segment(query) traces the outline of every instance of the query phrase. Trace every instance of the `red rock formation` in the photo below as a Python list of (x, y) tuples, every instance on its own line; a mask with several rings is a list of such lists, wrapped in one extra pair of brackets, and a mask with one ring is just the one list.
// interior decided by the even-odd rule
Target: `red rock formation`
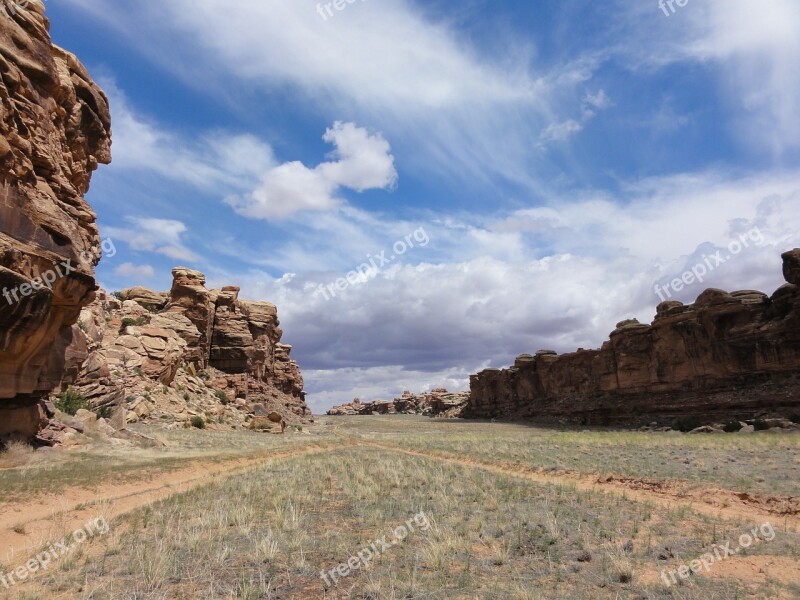
[(471, 377), (469, 416), (549, 419), (584, 424), (641, 424), (692, 416), (711, 421), (800, 412), (800, 249), (783, 255), (786, 283), (770, 297), (758, 291), (727, 292), (713, 289), (704, 291), (691, 306), (672, 301), (660, 304), (652, 325), (643, 325), (634, 320), (621, 322), (600, 350), (584, 350), (560, 356), (550, 350), (518, 357), (514, 366), (506, 370), (488, 369)]
[(445, 388), (437, 388), (428, 393), (415, 395), (407, 390), (402, 396), (390, 401), (376, 401), (363, 404), (359, 398), (350, 403), (331, 408), (326, 414), (333, 416), (395, 414), (418, 414), (437, 417), (460, 417), (467, 404), (469, 392), (450, 393)]
[(91, 302), (95, 288), (94, 267), (100, 257), (100, 241), (93, 212), (83, 197), (89, 187), (91, 173), (99, 163), (110, 163), (110, 120), (106, 97), (94, 83), (76, 57), (52, 44), (41, 5), (32, 3), (0, 17), (0, 294), (0, 435), (34, 436), (47, 421), (49, 408), (39, 400), (60, 381), (66, 360), (65, 352), (81, 308)]
[(84, 395), (95, 408), (125, 406), (129, 421), (156, 421), (169, 426), (188, 422), (192, 417), (214, 415), (213, 422), (228, 428), (232, 425), (246, 426), (248, 419), (275, 411), (290, 423), (308, 419), (312, 414), (304, 402), (303, 380), (298, 365), (290, 357), (291, 347), (280, 343), (282, 335), (275, 305), (265, 302), (251, 302), (238, 299), (239, 287), (226, 287), (221, 290), (207, 290), (203, 273), (179, 267), (173, 270), (173, 287), (168, 294), (140, 288), (125, 290), (112, 299), (101, 292), (95, 302), (82, 313), (79, 327), (75, 328), (70, 354), (82, 360), (74, 370), (78, 375), (65, 377), (61, 388), (72, 388)]

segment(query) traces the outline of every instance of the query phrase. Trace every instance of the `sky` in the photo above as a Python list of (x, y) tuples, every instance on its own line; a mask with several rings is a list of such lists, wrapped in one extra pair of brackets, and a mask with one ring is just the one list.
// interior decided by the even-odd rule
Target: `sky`
[(87, 197), (97, 213), (102, 236), (112, 239), (117, 251), (98, 266), (99, 283), (110, 291), (138, 285), (167, 291), (175, 265), (202, 270), (211, 288), (238, 284), (243, 298), (276, 303), (285, 337), (304, 373), (309, 404), (316, 413), (351, 399), (391, 399), (406, 390), (467, 390), (471, 372), (510, 365), (516, 355), (545, 348), (563, 352), (600, 346), (618, 322), (632, 317), (649, 324), (663, 299), (691, 302), (706, 288), (774, 290), (782, 284), (780, 253), (800, 245), (800, 4), (793, 0), (689, 0), (685, 6), (654, 0), (514, 0), (362, 0), (319, 3), (312, 0), (113, 0), (47, 0), (53, 42), (76, 53), (110, 98), (113, 133), (113, 163), (97, 170)]

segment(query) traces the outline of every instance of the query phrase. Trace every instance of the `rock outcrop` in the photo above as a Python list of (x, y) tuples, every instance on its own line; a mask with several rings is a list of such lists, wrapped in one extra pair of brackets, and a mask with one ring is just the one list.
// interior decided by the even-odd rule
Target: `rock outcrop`
[(32, 437), (46, 425), (52, 410), (42, 400), (61, 379), (74, 325), (82, 308), (92, 302), (96, 284), (93, 270), (102, 253), (95, 215), (84, 199), (92, 173), (100, 163), (110, 163), (110, 120), (107, 99), (75, 56), (51, 44), (43, 3), (32, 0), (12, 11), (0, 10), (0, 436)]
[(471, 394), (467, 416), (479, 418), (495, 417), (530, 418), (582, 424), (615, 425), (639, 425), (655, 421), (665, 423), (689, 416), (708, 421), (800, 414), (800, 249), (782, 255), (786, 283), (771, 296), (755, 291), (726, 292), (714, 289), (705, 290), (691, 306), (673, 301), (661, 303), (651, 326), (631, 320), (621, 322), (601, 349), (560, 355), (548, 350), (518, 357), (513, 367), (504, 370), (488, 369), (471, 377)]
[(153, 421), (171, 427), (190, 423), (193, 418), (200, 418), (211, 427), (246, 427), (256, 417), (276, 412), (288, 423), (310, 420), (311, 413), (304, 401), (303, 379), (298, 366), (290, 357), (291, 347), (280, 343), (282, 335), (275, 305), (265, 302), (249, 302), (238, 299), (239, 287), (226, 287), (221, 290), (207, 290), (203, 273), (180, 267), (173, 270), (173, 285), (170, 292), (162, 293), (134, 287), (110, 297), (100, 290), (92, 304), (82, 311), (79, 322), (73, 329), (69, 354), (74, 359), (61, 384), (62, 390), (70, 389), (85, 397), (93, 409), (113, 413), (121, 409), (126, 416), (123, 422)]
[(430, 392), (416, 395), (407, 391), (401, 396), (391, 401), (375, 401), (363, 404), (360, 399), (356, 399), (352, 402), (331, 408), (326, 414), (334, 416), (360, 415), (403, 414), (417, 414), (435, 417), (450, 418), (460, 417), (468, 402), (469, 392), (452, 393), (443, 388), (436, 388)]

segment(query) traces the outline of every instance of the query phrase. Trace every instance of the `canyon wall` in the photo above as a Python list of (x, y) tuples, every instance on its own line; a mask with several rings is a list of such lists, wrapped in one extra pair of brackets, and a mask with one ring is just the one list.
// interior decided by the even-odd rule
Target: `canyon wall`
[(100, 163), (110, 163), (111, 130), (107, 99), (74, 55), (52, 45), (42, 3), (30, 2), (27, 7), (0, 11), (0, 435), (30, 437), (45, 425), (52, 411), (42, 399), (61, 379), (73, 328), (82, 308), (92, 302), (95, 290), (94, 267), (102, 254), (94, 213), (83, 197), (89, 188), (91, 174)]
[(672, 300), (659, 305), (653, 324), (645, 325), (633, 320), (621, 322), (599, 350), (583, 350), (562, 356), (547, 350), (518, 357), (513, 367), (504, 370), (488, 369), (472, 376), (468, 416), (475, 418), (521, 418), (587, 425), (643, 425), (654, 421), (665, 425), (677, 419), (691, 417), (709, 421), (777, 415), (800, 414), (800, 249), (783, 254), (783, 271), (787, 283), (770, 296), (756, 291), (726, 292), (714, 289), (705, 290), (690, 306)]

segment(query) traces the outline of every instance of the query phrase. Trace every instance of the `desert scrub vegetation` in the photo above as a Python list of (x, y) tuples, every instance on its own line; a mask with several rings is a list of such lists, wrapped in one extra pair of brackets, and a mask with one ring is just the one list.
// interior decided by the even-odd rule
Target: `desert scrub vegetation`
[(7, 442), (0, 442), (0, 469), (10, 469), (25, 466), (33, 462), (36, 457), (34, 448), (27, 444), (19, 441), (11, 441)]
[(68, 390), (60, 394), (54, 404), (57, 409), (72, 416), (76, 415), (77, 411), (82, 409), (91, 410), (90, 404), (84, 395), (75, 390), (69, 389)]
[(142, 317), (136, 318), (127, 317), (122, 319), (120, 327), (120, 331), (124, 331), (128, 327), (132, 326), (137, 327), (143, 326), (149, 323), (149, 319), (143, 316)]
[(490, 459), (547, 471), (568, 471), (653, 480), (669, 479), (684, 482), (690, 487), (712, 487), (759, 493), (797, 496), (800, 492), (800, 434), (714, 434), (688, 435), (675, 432), (645, 432), (610, 430), (559, 430), (520, 424), (458, 422), (409, 416), (331, 417), (352, 435), (375, 441), (409, 448), (478, 459)]
[[(470, 598), (493, 599), (673, 598), (686, 600), (743, 598), (746, 591), (739, 582), (723, 578), (692, 577), (687, 584), (666, 589), (657, 574), (701, 555), (713, 543), (735, 538), (754, 524), (717, 522), (694, 516), (684, 509), (666, 510), (595, 492), (580, 492), (568, 486), (542, 485), (521, 479), (426, 459), (407, 457), (365, 448), (351, 448), (264, 464), (245, 473), (171, 498), (117, 519), (100, 547), (35, 581), (38, 591), (56, 590), (65, 597), (100, 598), (200, 598), (363, 599)], [(422, 510), (430, 517), (431, 529), (413, 531), (402, 544), (387, 549), (370, 563), (327, 590), (319, 574), (345, 562), (370, 542), (384, 536)], [(798, 535), (779, 531), (774, 541), (754, 548), (754, 552), (797, 557)], [(784, 592), (778, 583), (767, 586), (770, 593)]]
[(149, 447), (110, 446), (97, 443), (86, 447), (76, 448), (67, 453), (42, 449), (35, 451), (24, 444), (8, 444), (9, 452), (0, 456), (0, 509), (3, 504), (50, 494), (56, 494), (69, 487), (91, 488), (110, 483), (126, 483), (150, 479), (153, 475), (185, 468), (200, 460), (206, 463), (212, 463), (264, 455), (271, 452), (283, 452), (319, 444), (322, 436), (302, 435), (273, 436), (245, 431), (222, 431), (187, 429), (165, 430), (149, 425), (137, 424), (128, 428), (156, 439), (160, 445)]

